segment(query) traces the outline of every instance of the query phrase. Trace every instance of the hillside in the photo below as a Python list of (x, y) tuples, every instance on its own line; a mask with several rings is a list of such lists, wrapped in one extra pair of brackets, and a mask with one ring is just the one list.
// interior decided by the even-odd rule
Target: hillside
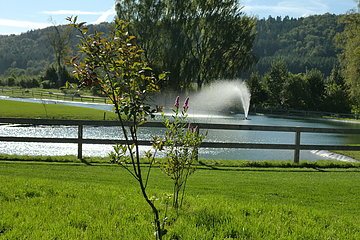
[[(44, 29), (34, 30), (18, 35), (8, 35), (10, 36), (0, 35), (0, 75), (3, 74), (10, 75), (13, 73), (24, 73), (22, 70), (25, 70), (25, 73), (29, 75), (36, 75), (44, 71), (47, 66), (54, 62), (54, 52), (49, 39), (54, 32), (54, 27), (49, 27)], [(76, 50), (76, 46), (78, 42), (75, 31), (71, 31), (70, 34), (68, 54), (69, 55)], [(101, 31), (106, 31), (110, 25), (109, 23), (102, 23), (96, 26), (96, 28)], [(59, 26), (60, 31), (65, 31), (66, 26)], [(89, 25), (91, 30), (94, 26), (93, 25)]]
[[(258, 20), (257, 25), (257, 38), (254, 43), (254, 52), (258, 60), (258, 63), (255, 68), (262, 74), (270, 68), (272, 61), (276, 58), (280, 58), (284, 59), (290, 71), (294, 73), (307, 71), (305, 69), (317, 68), (327, 76), (337, 61), (337, 50), (334, 44), (334, 36), (343, 30), (343, 26), (338, 23), (339, 16), (329, 14), (325, 14), (296, 19), (287, 17), (283, 18), (278, 17)], [(20, 35), (0, 36), (0, 75), (9, 75), (21, 73), (31, 75), (37, 75), (44, 71), (44, 66), (49, 66), (54, 60), (53, 51), (49, 41), (49, 35), (54, 31), (52, 27), (44, 29), (30, 31)], [(77, 42), (76, 34), (71, 32), (70, 43), (73, 52)], [(110, 25), (109, 23), (103, 23), (94, 27), (100, 30), (106, 31)]]
[(281, 17), (274, 18), (262, 19), (257, 22), (257, 38), (254, 45), (254, 50), (255, 54), (258, 58), (258, 62), (256, 69), (262, 74), (266, 72), (270, 67), (272, 61), (276, 58), (281, 58), (285, 61), (290, 72), (297, 73), (304, 72), (313, 68), (317, 68), (328, 77), (333, 67), (337, 62), (337, 58), (338, 50), (335, 46), (335, 35), (343, 30), (343, 25), (338, 22), (339, 16), (332, 14), (325, 14), (323, 15), (317, 15), (298, 19), (286, 17), (282, 19)]

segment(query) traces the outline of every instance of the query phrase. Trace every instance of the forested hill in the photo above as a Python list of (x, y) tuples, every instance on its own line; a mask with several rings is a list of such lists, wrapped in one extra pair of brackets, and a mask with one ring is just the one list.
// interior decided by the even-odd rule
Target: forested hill
[[(339, 16), (328, 14), (296, 19), (287, 17), (283, 18), (278, 17), (258, 20), (257, 25), (257, 38), (254, 44), (254, 51), (257, 57), (258, 61), (256, 68), (260, 73), (266, 72), (270, 67), (273, 60), (277, 58), (282, 58), (287, 64), (289, 70), (294, 73), (307, 71), (305, 69), (317, 68), (327, 76), (333, 67), (337, 60), (337, 51), (334, 42), (334, 37), (336, 33), (342, 31), (343, 27), (338, 21)], [(53, 31), (52, 27), (47, 29), (37, 30), (27, 32), (20, 35), (0, 36), (0, 74), (13, 74), (19, 71), (32, 76), (44, 71), (44, 67), (54, 62), (53, 51), (49, 42), (49, 35)], [(70, 42), (74, 50), (76, 40), (76, 35), (72, 33)], [(106, 30), (109, 24), (104, 23), (96, 27), (100, 30)]]
[(258, 59), (257, 70), (262, 74), (269, 70), (272, 61), (277, 58), (282, 58), (285, 62), (290, 72), (297, 73), (304, 72), (313, 68), (317, 68), (326, 75), (329, 75), (337, 60), (338, 51), (335, 46), (335, 34), (343, 31), (343, 25), (338, 22), (339, 16), (331, 14), (326, 14), (322, 15), (317, 15), (298, 19), (286, 17), (282, 19), (281, 17), (257, 20), (257, 38), (254, 45), (254, 51)]
[[(5, 73), (7, 75), (22, 73), (30, 75), (36, 75), (45, 71), (45, 68), (54, 63), (54, 51), (49, 39), (54, 38), (54, 27), (48, 27), (48, 28), (36, 30), (32, 30), (19, 35), (0, 35), (0, 75)], [(67, 52), (69, 56), (71, 52), (76, 51), (76, 47), (78, 43), (75, 31), (71, 31), (69, 34), (69, 40)], [(102, 23), (96, 26), (96, 29), (100, 31), (108, 31), (110, 24), (108, 23)], [(66, 26), (58, 26), (63, 33)], [(88, 28), (91, 30), (93, 26), (92, 25)]]

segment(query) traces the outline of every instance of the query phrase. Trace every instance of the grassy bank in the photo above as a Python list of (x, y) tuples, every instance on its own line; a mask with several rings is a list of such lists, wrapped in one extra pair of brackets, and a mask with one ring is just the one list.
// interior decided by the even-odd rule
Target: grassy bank
[[(360, 161), (360, 151), (333, 151), (339, 154), (347, 156), (357, 160)], [(356, 146), (360, 146), (358, 145), (360, 144), (356, 145)]]
[[(87, 108), (79, 107), (68, 106), (59, 104), (52, 104), (30, 103), (13, 101), (5, 100), (0, 100), (0, 117), (12, 117), (31, 118), (66, 119), (79, 119), (96, 120), (100, 120), (104, 119), (104, 115), (105, 111)], [(105, 116), (106, 120), (111, 119), (115, 119), (115, 114), (110, 112), (106, 112)]]
[[(292, 160), (262, 160), (258, 161), (250, 160), (215, 160), (199, 159), (198, 168), (214, 170), (233, 170), (247, 168), (261, 168), (265, 169), (268, 168), (307, 169), (320, 169), (324, 170), (339, 169), (351, 169), (360, 171), (360, 162), (343, 162), (334, 160), (302, 161), (298, 164), (294, 164)], [(56, 163), (83, 163), (95, 165), (98, 164), (110, 164), (110, 157), (86, 157), (80, 161), (75, 155), (57, 156), (36, 156), (0, 154), (0, 161), (15, 162)], [(144, 164), (148, 164), (147, 160), (142, 160)]]
[[(248, 170), (244, 171), (198, 170), (189, 180), (187, 196), (184, 206), (177, 221), (172, 223), (170, 213), (166, 239), (220, 239), (229, 238), (252, 239), (360, 239), (360, 210), (358, 206), (360, 187), (360, 172), (345, 171), (321, 172), (312, 170), (304, 171), (289, 168), (286, 172), (273, 169), (265, 171)], [(120, 167), (110, 165), (90, 166), (82, 164), (63, 164), (11, 163), (0, 162), (0, 181), (2, 186), (0, 190), (0, 239), (152, 239), (152, 228), (148, 221), (151, 217), (151, 213), (134, 184), (134, 180)], [(171, 190), (171, 182), (156, 168), (152, 176), (150, 192), (157, 193), (158, 199)], [(155, 204), (164, 204), (159, 200)]]

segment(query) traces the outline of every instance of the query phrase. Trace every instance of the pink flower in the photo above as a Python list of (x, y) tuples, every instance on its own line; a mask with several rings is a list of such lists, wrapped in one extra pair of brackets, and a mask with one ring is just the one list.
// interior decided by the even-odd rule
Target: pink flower
[(179, 107), (179, 99), (180, 99), (178, 95), (175, 100), (174, 106), (176, 106), (174, 107), (178, 109)]
[(196, 125), (197, 126), (192, 126), (189, 122), (188, 127), (188, 131), (195, 133), (198, 131), (198, 126)]
[(188, 110), (189, 106), (189, 97), (187, 97), (184, 103), (183, 108), (185, 112)]

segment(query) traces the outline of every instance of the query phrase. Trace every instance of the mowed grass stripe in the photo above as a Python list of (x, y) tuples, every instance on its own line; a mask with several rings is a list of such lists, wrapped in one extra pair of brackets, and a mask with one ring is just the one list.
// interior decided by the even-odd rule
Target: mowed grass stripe
[(0, 100), (0, 117), (5, 117), (38, 118), (63, 119), (75, 119), (98, 120), (102, 120), (104, 117), (104, 112), (106, 112), (106, 119), (115, 119), (115, 114), (105, 111), (100, 110), (81, 107), (68, 106), (59, 104), (52, 104), (30, 103), (22, 102), (6, 100)]
[[(236, 171), (198, 170), (189, 180), (184, 206), (177, 221), (172, 221), (174, 213), (169, 213), (166, 239), (180, 238), (185, 239), (220, 239), (229, 238), (252, 239), (359, 239), (360, 235), (359, 205), (360, 179), (360, 172), (318, 172), (314, 171), (304, 172), (280, 172), (274, 171)], [(92, 166), (63, 164), (9, 163), (2, 162), (0, 166), (0, 239), (55, 239), (152, 239), (151, 213), (136, 187), (136, 183), (124, 170), (117, 166)], [(156, 204), (164, 207), (163, 195), (171, 192), (171, 181), (163, 175), (158, 168), (152, 172), (149, 192), (156, 194)]]

